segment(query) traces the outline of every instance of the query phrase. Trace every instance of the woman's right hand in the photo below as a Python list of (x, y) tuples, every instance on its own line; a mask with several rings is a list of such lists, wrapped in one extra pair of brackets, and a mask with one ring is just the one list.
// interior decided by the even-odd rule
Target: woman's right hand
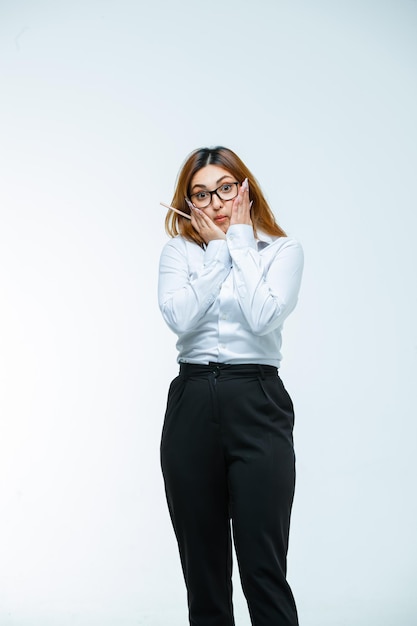
[(191, 223), (194, 228), (202, 238), (206, 244), (213, 240), (226, 239), (226, 235), (205, 213), (201, 210), (189, 205), (191, 209)]

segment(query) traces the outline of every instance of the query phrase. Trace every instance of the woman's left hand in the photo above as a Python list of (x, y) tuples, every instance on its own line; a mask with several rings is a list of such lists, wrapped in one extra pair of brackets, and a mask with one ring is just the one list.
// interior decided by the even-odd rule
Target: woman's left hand
[(243, 182), (236, 197), (233, 202), (231, 216), (230, 221), (230, 225), (241, 224), (252, 225), (250, 211), (252, 204), (249, 199), (249, 185), (247, 177)]

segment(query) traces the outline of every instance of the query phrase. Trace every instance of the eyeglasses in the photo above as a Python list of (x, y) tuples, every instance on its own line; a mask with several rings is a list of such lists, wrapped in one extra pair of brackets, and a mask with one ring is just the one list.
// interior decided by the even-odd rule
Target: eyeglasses
[(201, 209), (207, 207), (212, 201), (212, 197), (214, 193), (217, 197), (224, 201), (233, 200), (238, 194), (238, 190), (239, 184), (237, 181), (232, 183), (225, 183), (216, 189), (212, 191), (202, 190), (198, 192), (191, 195), (190, 198), (195, 207)]

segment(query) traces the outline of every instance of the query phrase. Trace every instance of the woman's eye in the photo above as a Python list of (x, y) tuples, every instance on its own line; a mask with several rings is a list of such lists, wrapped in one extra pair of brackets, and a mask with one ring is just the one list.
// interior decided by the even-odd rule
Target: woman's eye
[(230, 184), (225, 184), (221, 187), (221, 191), (226, 193), (232, 190), (232, 185)]
[(196, 194), (196, 198), (199, 200), (203, 200), (206, 199), (208, 194), (205, 192), (200, 192)]

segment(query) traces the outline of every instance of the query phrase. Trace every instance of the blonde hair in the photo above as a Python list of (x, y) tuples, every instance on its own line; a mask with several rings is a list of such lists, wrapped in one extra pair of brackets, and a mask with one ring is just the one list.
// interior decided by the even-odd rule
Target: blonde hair
[[(225, 169), (241, 183), (248, 177), (250, 189), (250, 198), (253, 202), (251, 210), (251, 217), (255, 234), (258, 229), (272, 236), (286, 236), (286, 234), (277, 223), (256, 179), (238, 156), (231, 150), (221, 146), (210, 148), (199, 148), (192, 152), (186, 159), (178, 175), (174, 194), (171, 204), (176, 208), (190, 215), (190, 210), (185, 200), (190, 194), (190, 184), (195, 174), (201, 169), (208, 165), (216, 165)], [(172, 237), (179, 235), (202, 246), (204, 242), (189, 220), (172, 211), (168, 211), (165, 221), (165, 227), (168, 234)]]

